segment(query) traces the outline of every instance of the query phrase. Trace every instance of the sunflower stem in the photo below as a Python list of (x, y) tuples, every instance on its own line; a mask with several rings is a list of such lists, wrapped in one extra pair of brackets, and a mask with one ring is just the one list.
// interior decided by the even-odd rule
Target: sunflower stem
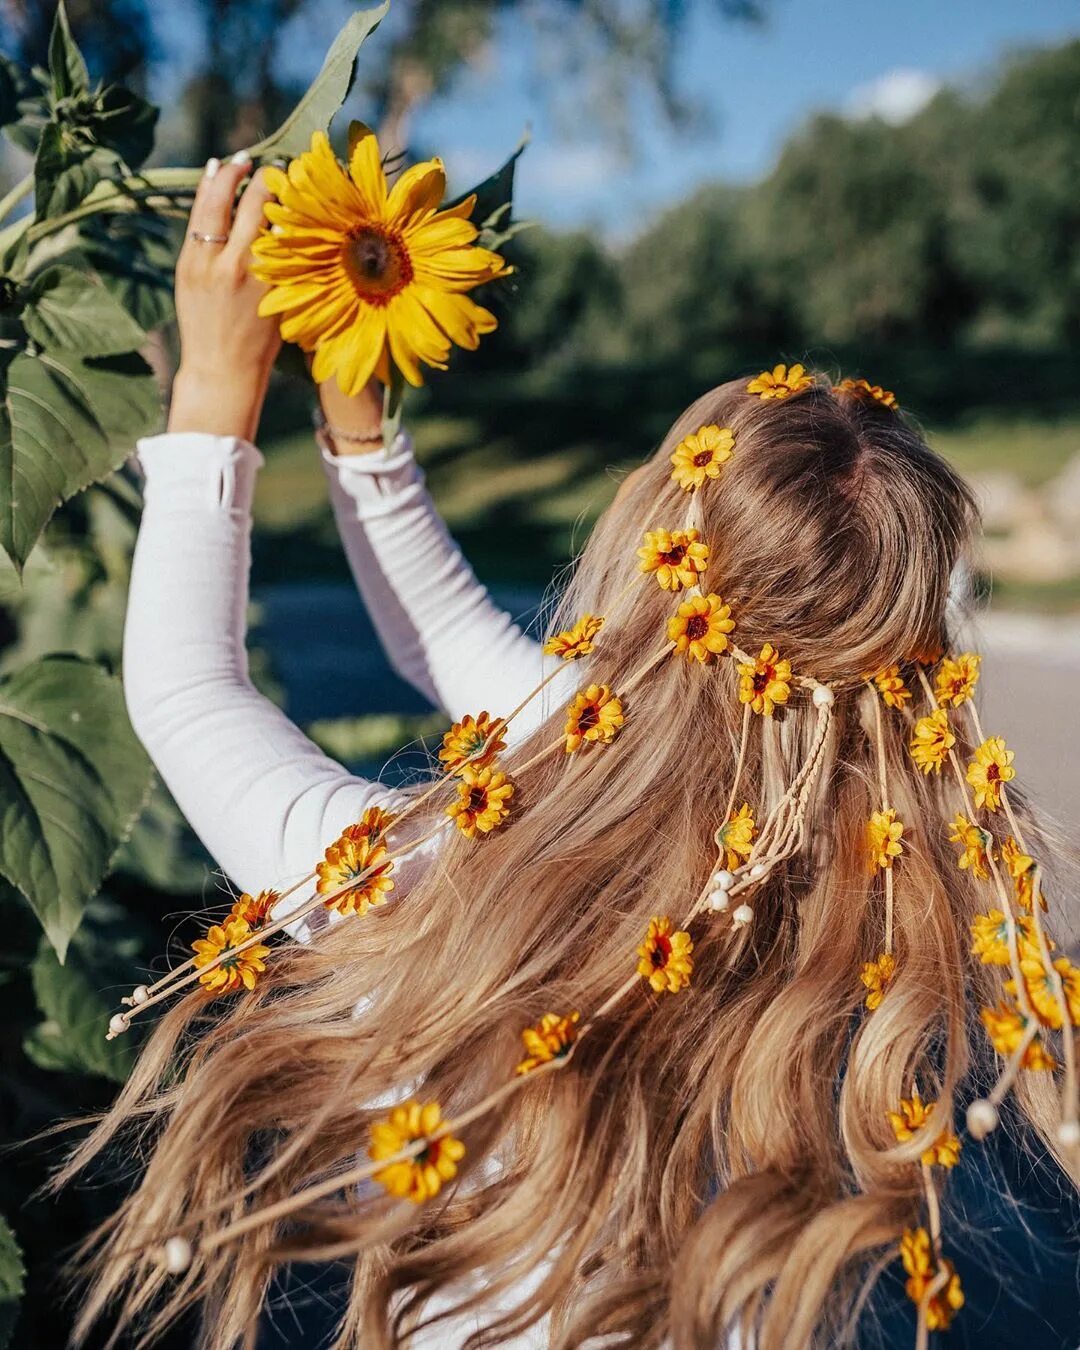
[(391, 446), (400, 429), (402, 417), (404, 386), (404, 380), (396, 364), (390, 363), (390, 380), (384, 390), (382, 425), (383, 444), (387, 447)]

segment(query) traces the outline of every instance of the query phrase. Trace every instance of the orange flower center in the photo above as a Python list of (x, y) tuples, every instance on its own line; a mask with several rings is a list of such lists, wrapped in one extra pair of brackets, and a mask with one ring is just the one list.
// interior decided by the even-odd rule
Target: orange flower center
[(661, 969), (666, 966), (671, 954), (671, 941), (666, 935), (658, 935), (654, 941), (654, 947), (650, 957), (654, 968)]
[(366, 222), (349, 236), (344, 248), (344, 263), (357, 290), (370, 304), (383, 306), (413, 280), (413, 269), (411, 259), (400, 232)]
[(595, 704), (591, 704), (582, 709), (578, 717), (578, 729), (581, 731), (587, 731), (593, 728), (598, 724), (600, 716), (599, 707)]
[(709, 622), (707, 616), (699, 614), (695, 614), (688, 619), (686, 630), (687, 637), (691, 640), (699, 640), (707, 634), (709, 629)]
[(425, 1147), (415, 1157), (416, 1164), (422, 1167), (429, 1165), (437, 1165), (442, 1141), (438, 1139), (428, 1141)]
[(995, 763), (991, 763), (987, 769), (986, 774), (988, 782), (996, 782), (1000, 780), (1000, 767)]
[(683, 562), (687, 552), (687, 547), (684, 545), (677, 545), (667, 552), (660, 552), (658, 556), (663, 563), (672, 566), (677, 566)]
[(703, 467), (709, 464), (712, 458), (712, 452), (708, 450), (703, 450), (694, 455), (692, 462), (696, 466)]
[(468, 801), (468, 810), (475, 813), (479, 813), (485, 809), (487, 800), (487, 791), (482, 787), (474, 787), (470, 789)]
[(775, 668), (770, 665), (755, 673), (753, 680), (753, 689), (756, 694), (764, 693), (768, 686), (773, 680), (775, 673)]

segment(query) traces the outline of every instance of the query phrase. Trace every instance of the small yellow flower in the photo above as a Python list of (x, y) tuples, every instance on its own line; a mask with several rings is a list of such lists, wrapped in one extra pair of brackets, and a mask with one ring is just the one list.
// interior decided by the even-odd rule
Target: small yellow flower
[(586, 742), (610, 744), (625, 722), (625, 718), (622, 701), (605, 685), (590, 684), (585, 690), (578, 693), (567, 709), (567, 720), (565, 730), (565, 750), (568, 754), (576, 751)]
[(716, 831), (715, 838), (727, 868), (733, 871), (744, 861), (749, 858), (756, 831), (755, 821), (748, 803), (744, 802), (731, 818)]
[(456, 1177), (458, 1164), (465, 1154), (465, 1148), (461, 1141), (447, 1134), (432, 1138), (442, 1124), (441, 1108), (434, 1102), (424, 1104), (412, 1100), (392, 1110), (387, 1118), (372, 1125), (368, 1155), (374, 1162), (389, 1158), (416, 1141), (426, 1140), (424, 1148), (410, 1158), (392, 1163), (374, 1174), (374, 1178), (393, 1196), (419, 1204), (436, 1197), (445, 1183)]
[(763, 646), (757, 659), (751, 663), (740, 664), (738, 668), (740, 677), (739, 698), (743, 704), (748, 704), (755, 713), (770, 716), (777, 705), (786, 704), (789, 698), (792, 673), (790, 661), (781, 658), (773, 645), (768, 643)]
[(261, 927), (268, 919), (272, 908), (280, 898), (279, 892), (272, 889), (263, 889), (254, 898), (247, 892), (242, 893), (233, 904), (230, 910), (229, 918), (243, 920), (252, 930)]
[[(996, 1008), (983, 1008), (979, 1013), (995, 1051), (1006, 1059), (1017, 1050), (1024, 1034), (1028, 1021), (1015, 1005), (1003, 1000)], [(1023, 1068), (1034, 1071), (1052, 1071), (1057, 1067), (1056, 1060), (1037, 1035), (1029, 1045), (1022, 1062)]]
[[(1008, 938), (1008, 921), (1002, 910), (992, 909), (989, 913), (976, 915), (970, 927), (973, 941), (971, 951), (984, 964), (1007, 966), (1010, 962)], [(1035, 941), (1032, 928), (1032, 920), (1028, 917), (1021, 917), (1017, 924), (1017, 943), (1021, 953), (1029, 949)]]
[(917, 720), (909, 748), (913, 759), (925, 774), (938, 773), (955, 743), (955, 737), (950, 730), (946, 711), (940, 708)]
[(521, 1033), (527, 1057), (516, 1066), (515, 1073), (519, 1075), (526, 1074), (541, 1064), (564, 1058), (569, 1052), (576, 1039), (580, 1014), (576, 1011), (567, 1016), (550, 1013), (545, 1014), (535, 1026), (526, 1028)]
[(912, 697), (911, 691), (907, 688), (901, 675), (899, 665), (890, 665), (865, 678), (873, 681), (882, 699), (888, 707), (902, 709)]
[(966, 777), (968, 783), (974, 788), (975, 805), (995, 812), (1001, 806), (1001, 792), (1004, 784), (1015, 778), (1015, 770), (1012, 766), (1015, 753), (1007, 749), (1002, 737), (990, 737), (975, 751), (975, 758), (968, 766)]
[(701, 488), (708, 479), (714, 479), (719, 476), (722, 465), (733, 458), (735, 442), (731, 430), (713, 425), (708, 425), (687, 436), (679, 443), (671, 457), (673, 468), (671, 478), (685, 491), (694, 491)]
[[(1018, 901), (1023, 908), (1031, 910), (1033, 902), (1035, 878), (1035, 860), (1021, 850), (1015, 839), (1010, 834), (1001, 846), (1001, 859), (1014, 882)], [(1039, 901), (1041, 910), (1048, 908), (1045, 898), (1040, 892)]]
[(694, 586), (707, 568), (710, 548), (700, 541), (699, 532), (695, 529), (684, 530), (660, 530), (645, 532), (643, 547), (636, 550), (640, 559), (640, 571), (654, 575), (662, 589), (672, 591)]
[(922, 1305), (927, 1289), (933, 1284), (941, 1268), (948, 1272), (948, 1281), (940, 1291), (931, 1296), (926, 1305), (926, 1326), (929, 1331), (943, 1331), (948, 1329), (956, 1313), (965, 1303), (959, 1278), (951, 1262), (943, 1258), (938, 1266), (934, 1259), (929, 1234), (923, 1227), (905, 1230), (900, 1245), (900, 1254), (904, 1269), (908, 1276), (904, 1287), (909, 1298), (915, 1305)]
[(391, 876), (394, 866), (381, 839), (369, 832), (370, 826), (361, 822), (348, 827), (338, 839), (326, 849), (324, 859), (316, 866), (317, 890), (321, 895), (334, 892), (355, 878), (358, 883), (350, 889), (325, 902), (326, 906), (344, 915), (355, 913), (362, 916), (372, 907), (384, 904), (395, 885)]
[(242, 988), (252, 990), (255, 986), (258, 975), (265, 971), (265, 959), (270, 953), (270, 947), (257, 943), (233, 956), (227, 955), (251, 936), (251, 928), (242, 918), (230, 917), (223, 924), (210, 927), (205, 938), (196, 940), (192, 945), (195, 955), (192, 963), (195, 968), (202, 969), (225, 953), (222, 962), (199, 976), (199, 981), (212, 995), (234, 992)]
[[(924, 1103), (915, 1091), (910, 1099), (900, 1099), (898, 1112), (888, 1112), (888, 1117), (898, 1142), (908, 1142), (929, 1122), (933, 1102)], [(936, 1165), (946, 1168), (952, 1168), (958, 1161), (961, 1147), (960, 1140), (951, 1130), (946, 1129), (921, 1155), (921, 1161), (928, 1165)]]
[(656, 993), (668, 992), (676, 993), (689, 985), (693, 967), (692, 955), (693, 943), (688, 933), (684, 931), (673, 932), (670, 917), (651, 917), (645, 940), (637, 951), (639, 958), (637, 970)]
[(972, 876), (980, 881), (989, 879), (988, 862), (988, 852), (991, 842), (991, 836), (978, 825), (972, 822), (963, 813), (958, 813), (951, 824), (950, 842), (961, 844), (961, 852), (958, 861), (958, 867), (962, 870), (970, 870)]
[(506, 744), (502, 719), (491, 717), (485, 710), (475, 716), (467, 715), (457, 722), (445, 733), (438, 757), (449, 774), (458, 776), (467, 762), (479, 767), (490, 764)]
[(955, 658), (946, 657), (941, 663), (935, 679), (937, 701), (942, 705), (950, 705), (956, 707), (972, 699), (978, 681), (981, 656), (971, 652), (966, 652)]
[(509, 800), (514, 792), (514, 785), (508, 781), (506, 775), (490, 766), (479, 768), (467, 764), (461, 771), (458, 787), (458, 800), (447, 807), (446, 812), (468, 838), (475, 838), (478, 834), (487, 834), (503, 824), (510, 813)]
[(870, 857), (870, 868), (872, 872), (892, 867), (893, 861), (903, 853), (902, 839), (904, 831), (904, 824), (897, 819), (897, 813), (894, 808), (872, 813), (867, 828), (867, 844)]
[(560, 631), (547, 639), (543, 647), (544, 654), (558, 656), (568, 661), (590, 654), (594, 648), (594, 639), (605, 622), (602, 617), (585, 614), (569, 629)]
[(676, 653), (685, 653), (689, 659), (705, 663), (726, 650), (729, 644), (727, 635), (735, 629), (735, 622), (730, 616), (730, 608), (719, 595), (692, 596), (678, 606), (676, 614), (668, 620), (667, 637), (674, 642)]
[(893, 411), (898, 411), (898, 403), (894, 393), (877, 385), (871, 385), (865, 378), (855, 379), (846, 378), (841, 380), (840, 384), (834, 387), (834, 393), (845, 394), (863, 401), (871, 401), (876, 402)]
[(771, 371), (765, 370), (747, 384), (747, 393), (758, 394), (762, 400), (775, 399), (784, 399), (811, 386), (814, 380), (806, 374), (803, 364), (795, 364), (789, 368), (783, 364), (777, 364)]
[(865, 1002), (867, 1009), (872, 1011), (880, 1006), (885, 992), (895, 973), (896, 965), (895, 957), (890, 953), (881, 953), (877, 959), (864, 964), (860, 976), (861, 981), (868, 991)]
[(354, 837), (368, 837), (374, 842), (383, 837), (393, 824), (393, 814), (375, 805), (365, 810), (360, 820), (349, 828)]
[[(1020, 954), (1020, 967), (1029, 1001), (1036, 1016), (1043, 1025), (1058, 1031), (1062, 1025), (1062, 1011), (1037, 945), (1030, 940), (1022, 946)], [(1076, 1024), (1080, 1019), (1080, 972), (1066, 956), (1053, 961), (1053, 966), (1061, 980), (1070, 1021)], [(1015, 979), (1009, 979), (1004, 986), (1007, 993), (1015, 998), (1017, 990)], [(1052, 950), (1053, 944), (1047, 943)]]

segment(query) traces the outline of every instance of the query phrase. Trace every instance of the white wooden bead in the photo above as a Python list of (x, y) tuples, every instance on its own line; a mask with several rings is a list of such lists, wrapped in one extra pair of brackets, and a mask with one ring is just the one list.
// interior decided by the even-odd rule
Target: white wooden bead
[(118, 1036), (124, 1033), (129, 1029), (130, 1023), (128, 1015), (123, 1013), (116, 1013), (111, 1018), (109, 1024), (109, 1032), (112, 1037)]
[(756, 863), (750, 868), (749, 875), (750, 879), (754, 880), (758, 880), (764, 876), (767, 870), (765, 864), (761, 863)]
[(977, 1140), (981, 1140), (995, 1129), (999, 1122), (999, 1114), (995, 1105), (987, 1099), (976, 1099), (967, 1107), (966, 1118), (968, 1132)]
[(744, 903), (739, 906), (733, 911), (732, 918), (733, 923), (739, 926), (747, 926), (752, 922), (754, 915), (753, 909), (748, 905)]
[(163, 1264), (168, 1274), (175, 1276), (185, 1273), (190, 1267), (193, 1257), (193, 1249), (189, 1240), (179, 1235), (174, 1235), (165, 1242), (163, 1252)]
[(1057, 1140), (1062, 1149), (1073, 1149), (1080, 1146), (1080, 1125), (1075, 1121), (1064, 1121), (1059, 1126), (1057, 1132)]
[(141, 985), (134, 988), (132, 992), (131, 1000), (134, 1005), (140, 1005), (146, 1003), (150, 997), (148, 986)]
[(735, 878), (733, 873), (729, 870), (723, 869), (714, 873), (712, 879), (712, 884), (714, 888), (724, 891), (730, 890), (734, 884)]
[(730, 902), (730, 898), (726, 890), (716, 889), (710, 892), (708, 899), (709, 905), (712, 911), (717, 912), (725, 911), (729, 906)]
[(812, 698), (813, 702), (818, 708), (822, 708), (830, 706), (834, 703), (835, 697), (833, 691), (828, 687), (824, 685), (817, 685), (813, 691)]

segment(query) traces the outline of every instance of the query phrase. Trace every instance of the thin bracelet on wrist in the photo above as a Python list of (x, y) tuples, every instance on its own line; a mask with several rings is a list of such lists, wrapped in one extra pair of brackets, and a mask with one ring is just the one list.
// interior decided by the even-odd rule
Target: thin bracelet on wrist
[(316, 433), (316, 438), (321, 446), (333, 454), (334, 444), (339, 443), (374, 446), (383, 442), (382, 427), (371, 433), (355, 432), (335, 427), (329, 423), (320, 405), (316, 405), (314, 412), (314, 422)]

